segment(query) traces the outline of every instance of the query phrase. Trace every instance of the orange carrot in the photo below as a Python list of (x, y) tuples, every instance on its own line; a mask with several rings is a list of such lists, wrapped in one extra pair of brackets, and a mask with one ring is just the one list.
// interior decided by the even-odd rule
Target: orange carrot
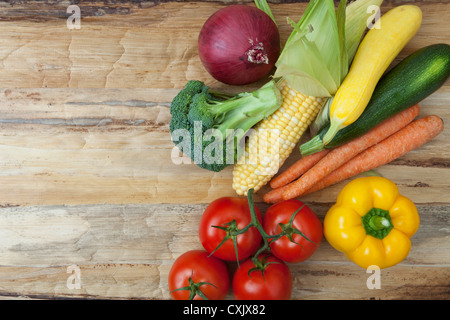
[(264, 202), (273, 203), (283, 200), (283, 198), (294, 198), (300, 196), (326, 176), (357, 155), (371, 146), (383, 140), (389, 136), (403, 128), (417, 117), (420, 113), (420, 109), (418, 105), (413, 106), (400, 112), (384, 121), (365, 134), (351, 141), (332, 150), (327, 154), (310, 169), (297, 180), (281, 188), (275, 189), (271, 191), (264, 196)]
[(286, 184), (286, 185), (279, 187), (268, 192), (264, 194), (263, 198), (264, 202), (269, 203), (275, 203), (283, 200), (282, 196), (283, 192), (289, 188), (290, 184)]
[[(350, 178), (361, 173), (374, 169), (386, 164), (400, 157), (410, 151), (419, 147), (432, 139), (442, 132), (444, 128), (443, 120), (434, 114), (420, 119), (413, 122), (404, 128), (377, 144), (364, 151), (317, 183), (304, 194), (308, 194), (317, 191), (346, 179)], [(283, 199), (288, 199), (290, 194), (286, 193), (286, 198), (283, 194)]]
[(303, 157), (298, 160), (291, 166), (279, 175), (273, 178), (270, 182), (270, 186), (275, 189), (287, 184), (293, 181), (299, 177), (312, 167), (327, 154), (331, 150), (322, 150), (324, 151), (317, 152), (313, 154)]
[(419, 105), (415, 105), (398, 113), (384, 121), (365, 134), (349, 142), (334, 149), (307, 172), (297, 180), (291, 184), (289, 188), (284, 191), (282, 197), (291, 199), (300, 196), (309, 189), (316, 183), (363, 151), (393, 134), (403, 128), (414, 120), (420, 113)]

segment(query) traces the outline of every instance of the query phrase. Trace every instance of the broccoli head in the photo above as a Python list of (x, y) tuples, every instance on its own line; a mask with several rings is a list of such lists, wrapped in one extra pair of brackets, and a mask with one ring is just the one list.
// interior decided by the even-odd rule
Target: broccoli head
[(195, 80), (191, 80), (186, 84), (184, 89), (179, 92), (172, 101), (170, 111), (172, 118), (170, 124), (170, 128), (171, 132), (177, 129), (189, 129), (189, 124), (187, 116), (189, 112), (190, 105), (193, 101), (194, 96), (198, 93), (204, 92), (209, 89), (203, 82)]
[(213, 91), (201, 81), (191, 80), (186, 85), (176, 96), (172, 101), (170, 109), (171, 117), (170, 128), (172, 139), (184, 154), (188, 156), (200, 167), (212, 171), (217, 172), (232, 164), (236, 163), (238, 157), (243, 151), (242, 139), (251, 127), (277, 110), (281, 104), (282, 100), (280, 92), (276, 84), (273, 80), (255, 91), (242, 93), (233, 96), (223, 93)]

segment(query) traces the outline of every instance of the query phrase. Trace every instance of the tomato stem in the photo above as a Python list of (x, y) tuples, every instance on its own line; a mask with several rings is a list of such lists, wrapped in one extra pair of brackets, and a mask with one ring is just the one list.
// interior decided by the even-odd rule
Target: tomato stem
[(171, 291), (171, 293), (177, 291), (186, 290), (190, 291), (189, 298), (187, 299), (192, 300), (194, 299), (196, 295), (198, 295), (205, 300), (209, 300), (208, 299), (200, 289), (201, 286), (206, 285), (211, 285), (215, 287), (217, 287), (213, 284), (208, 282), (200, 282), (196, 283), (191, 279), (193, 278), (189, 277), (189, 285), (181, 288), (176, 289)]
[(299, 230), (297, 228), (293, 227), (293, 222), (296, 216), (305, 206), (305, 204), (303, 204), (300, 208), (293, 213), (289, 220), (288, 224), (284, 224), (280, 223), (279, 225), (282, 231), (281, 234), (286, 235), (290, 241), (299, 245), (302, 247), (302, 245), (294, 240), (293, 237), (294, 234), (297, 234), (301, 236), (311, 243), (318, 244), (311, 240), (304, 234)]
[(281, 228), (281, 232), (275, 235), (271, 235), (267, 234), (258, 220), (254, 208), (253, 195), (254, 189), (249, 189), (247, 193), (251, 217), (252, 219), (250, 225), (256, 227), (260, 233), (263, 239), (264, 244), (259, 249), (252, 258), (253, 262), (257, 268), (265, 268), (265, 264), (261, 265), (259, 261), (258, 256), (265, 251), (270, 251), (270, 243), (279, 239), (284, 236), (287, 236), (290, 241), (297, 244), (301, 246), (301, 244), (295, 242), (293, 238), (293, 234), (298, 234), (303, 237), (307, 240), (311, 242), (317, 244), (311, 240), (304, 234), (299, 230), (293, 226), (293, 222), (295, 217), (303, 208), (305, 204), (293, 213), (288, 223), (286, 224), (278, 224)]
[(210, 255), (211, 255), (221, 247), (225, 242), (231, 238), (233, 241), (236, 256), (236, 260), (239, 268), (239, 260), (237, 246), (237, 238), (240, 234), (244, 234), (246, 232), (252, 227), (254, 227), (258, 230), (262, 237), (265, 244), (260, 248), (255, 256), (255, 258), (266, 249), (270, 249), (268, 242), (268, 239), (276, 237), (277, 236), (271, 236), (266, 233), (259, 221), (256, 215), (253, 199), (253, 189), (250, 189), (248, 193), (248, 201), (251, 220), (249, 224), (243, 228), (239, 229), (235, 220), (230, 221), (222, 226), (212, 226), (225, 231), (226, 235), (216, 248), (212, 251)]
[(251, 273), (255, 271), (260, 271), (264, 280), (265, 280), (265, 277), (264, 272), (268, 265), (272, 264), (276, 264), (280, 262), (273, 261), (269, 262), (266, 262), (266, 260), (268, 257), (269, 256), (264, 256), (262, 260), (257, 259), (258, 255), (255, 255), (256, 258), (254, 260), (252, 257), (252, 261), (255, 266), (254, 268), (249, 269), (247, 274), (251, 279)]
[(242, 234), (248, 231), (250, 228), (255, 227), (261, 235), (263, 240), (263, 244), (251, 258), (257, 269), (263, 271), (268, 264), (259, 261), (258, 256), (265, 251), (270, 251), (270, 243), (279, 239), (284, 236), (287, 236), (290, 241), (301, 246), (302, 245), (294, 240), (293, 235), (297, 234), (303, 237), (310, 242), (315, 243), (299, 230), (292, 225), (295, 217), (305, 205), (302, 206), (292, 214), (291, 218), (287, 224), (279, 224), (281, 231), (279, 234), (269, 235), (264, 229), (257, 217), (254, 204), (253, 197), (254, 189), (249, 189), (247, 193), (248, 202), (251, 219), (250, 223), (242, 229), (239, 229), (235, 220), (230, 221), (222, 226), (212, 226), (226, 232), (226, 235), (216, 248), (210, 253), (210, 256), (214, 254), (224, 243), (230, 239), (232, 239), (234, 246), (236, 256), (236, 260), (239, 268), (239, 261), (237, 245), (237, 237)]
[(263, 262), (262, 264), (258, 258), (260, 254), (267, 250), (270, 251), (270, 242), (275, 241), (285, 235), (282, 233), (275, 235), (270, 235), (266, 233), (262, 226), (259, 222), (256, 216), (256, 213), (254, 209), (253, 195), (254, 189), (249, 189), (247, 193), (248, 200), (250, 211), (251, 217), (252, 219), (250, 224), (258, 229), (261, 235), (263, 240), (263, 244), (254, 255), (251, 259), (256, 267), (258, 269), (262, 272), (268, 265)]
[(239, 268), (239, 258), (237, 246), (237, 237), (240, 235), (245, 233), (251, 226), (252, 228), (252, 223), (249, 224), (245, 227), (241, 229), (238, 228), (237, 223), (235, 219), (233, 219), (233, 220), (227, 223), (222, 226), (211, 226), (218, 229), (220, 229), (226, 232), (225, 236), (216, 248), (211, 252), (209, 256), (213, 255), (224, 243), (230, 239), (232, 239), (234, 247), (236, 258), (237, 263)]
[(258, 258), (259, 255), (266, 250), (270, 250), (269, 241), (270, 238), (274, 238), (278, 236), (271, 236), (266, 233), (262, 226), (259, 222), (256, 216), (256, 213), (254, 209), (253, 195), (254, 189), (249, 189), (247, 194), (250, 211), (251, 217), (251, 222), (250, 224), (257, 228), (261, 235), (264, 243), (262, 247), (256, 252), (252, 259), (255, 265), (256, 266), (260, 265)]

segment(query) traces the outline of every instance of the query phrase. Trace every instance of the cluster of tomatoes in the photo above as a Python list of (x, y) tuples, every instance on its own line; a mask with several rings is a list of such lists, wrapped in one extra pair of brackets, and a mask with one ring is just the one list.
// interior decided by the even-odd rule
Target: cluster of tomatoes
[[(231, 286), (235, 300), (285, 300), (290, 298), (292, 290), (292, 276), (287, 263), (294, 263), (305, 261), (315, 252), (323, 238), (322, 223), (314, 212), (302, 202), (294, 199), (280, 202), (270, 206), (262, 216), (259, 210), (254, 204), (250, 193), (248, 200), (244, 198), (230, 197), (219, 198), (208, 205), (200, 219), (199, 238), (205, 250), (191, 250), (181, 255), (174, 263), (169, 273), (168, 285), (173, 298), (178, 300), (199, 299), (220, 300), (226, 297)], [(231, 271), (228, 262), (237, 263), (235, 270)]]

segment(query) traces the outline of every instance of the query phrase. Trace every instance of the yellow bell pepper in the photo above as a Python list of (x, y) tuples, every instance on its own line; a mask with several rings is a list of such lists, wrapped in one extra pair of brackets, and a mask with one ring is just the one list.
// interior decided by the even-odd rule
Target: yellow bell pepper
[(328, 242), (337, 250), (345, 253), (347, 257), (361, 267), (366, 269), (373, 264), (381, 269), (393, 266), (405, 259), (409, 253), (411, 246), (410, 238), (415, 234), (420, 224), (420, 218), (416, 207), (412, 201), (399, 193), (398, 187), (391, 181), (381, 177), (373, 176), (358, 178), (347, 184), (338, 195), (337, 201), (328, 211), (324, 220), (324, 235)]

